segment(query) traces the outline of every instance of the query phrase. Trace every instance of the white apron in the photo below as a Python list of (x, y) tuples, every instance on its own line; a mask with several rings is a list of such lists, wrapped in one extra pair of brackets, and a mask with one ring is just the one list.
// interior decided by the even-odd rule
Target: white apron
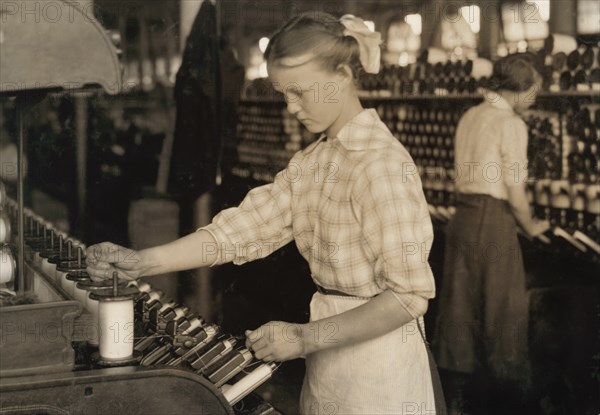
[[(383, 336), (353, 345), (333, 348), (308, 355), (306, 359), (306, 372), (300, 400), (300, 412), (307, 415), (346, 414), (435, 415), (435, 404), (427, 352), (414, 319), (402, 327)], [(370, 300), (363, 298), (325, 295), (318, 292), (313, 295), (310, 307), (310, 317), (312, 321), (336, 315), (361, 305)], [(328, 334), (318, 341), (331, 341), (336, 339), (335, 327), (325, 327), (319, 330)]]

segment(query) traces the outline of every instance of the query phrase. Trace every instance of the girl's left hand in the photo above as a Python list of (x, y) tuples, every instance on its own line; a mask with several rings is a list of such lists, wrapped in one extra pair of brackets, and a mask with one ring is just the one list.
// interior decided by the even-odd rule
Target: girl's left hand
[(255, 357), (266, 362), (279, 361), (284, 361), (304, 357), (304, 345), (302, 325), (279, 321), (271, 321), (252, 331), (248, 330), (245, 333), (247, 337), (246, 343), (246, 347), (254, 353)]

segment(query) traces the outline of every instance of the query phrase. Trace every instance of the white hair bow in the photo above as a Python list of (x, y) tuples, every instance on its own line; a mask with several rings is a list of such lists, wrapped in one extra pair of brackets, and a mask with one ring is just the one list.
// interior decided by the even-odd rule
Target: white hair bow
[(346, 14), (340, 18), (340, 23), (345, 26), (344, 35), (354, 37), (358, 42), (360, 50), (360, 60), (364, 69), (367, 73), (378, 74), (380, 67), (381, 54), (380, 45), (382, 42), (381, 33), (370, 30), (362, 19), (350, 14)]

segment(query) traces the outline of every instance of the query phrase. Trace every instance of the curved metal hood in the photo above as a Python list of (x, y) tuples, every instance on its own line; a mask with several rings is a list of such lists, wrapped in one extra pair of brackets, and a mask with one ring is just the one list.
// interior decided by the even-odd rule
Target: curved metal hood
[(12, 94), (23, 90), (78, 89), (91, 86), (100, 86), (110, 94), (117, 94), (121, 88), (121, 70), (116, 48), (104, 28), (96, 21), (90, 4), (82, 9), (65, 1), (42, 1), (35, 2), (1, 2), (0, 13), (0, 94)]

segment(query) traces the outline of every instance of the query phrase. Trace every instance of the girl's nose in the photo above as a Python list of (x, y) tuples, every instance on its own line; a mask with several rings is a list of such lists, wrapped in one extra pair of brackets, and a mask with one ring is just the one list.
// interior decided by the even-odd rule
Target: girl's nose
[(287, 105), (287, 109), (292, 115), (296, 115), (301, 109), (301, 107), (297, 101), (288, 101)]

